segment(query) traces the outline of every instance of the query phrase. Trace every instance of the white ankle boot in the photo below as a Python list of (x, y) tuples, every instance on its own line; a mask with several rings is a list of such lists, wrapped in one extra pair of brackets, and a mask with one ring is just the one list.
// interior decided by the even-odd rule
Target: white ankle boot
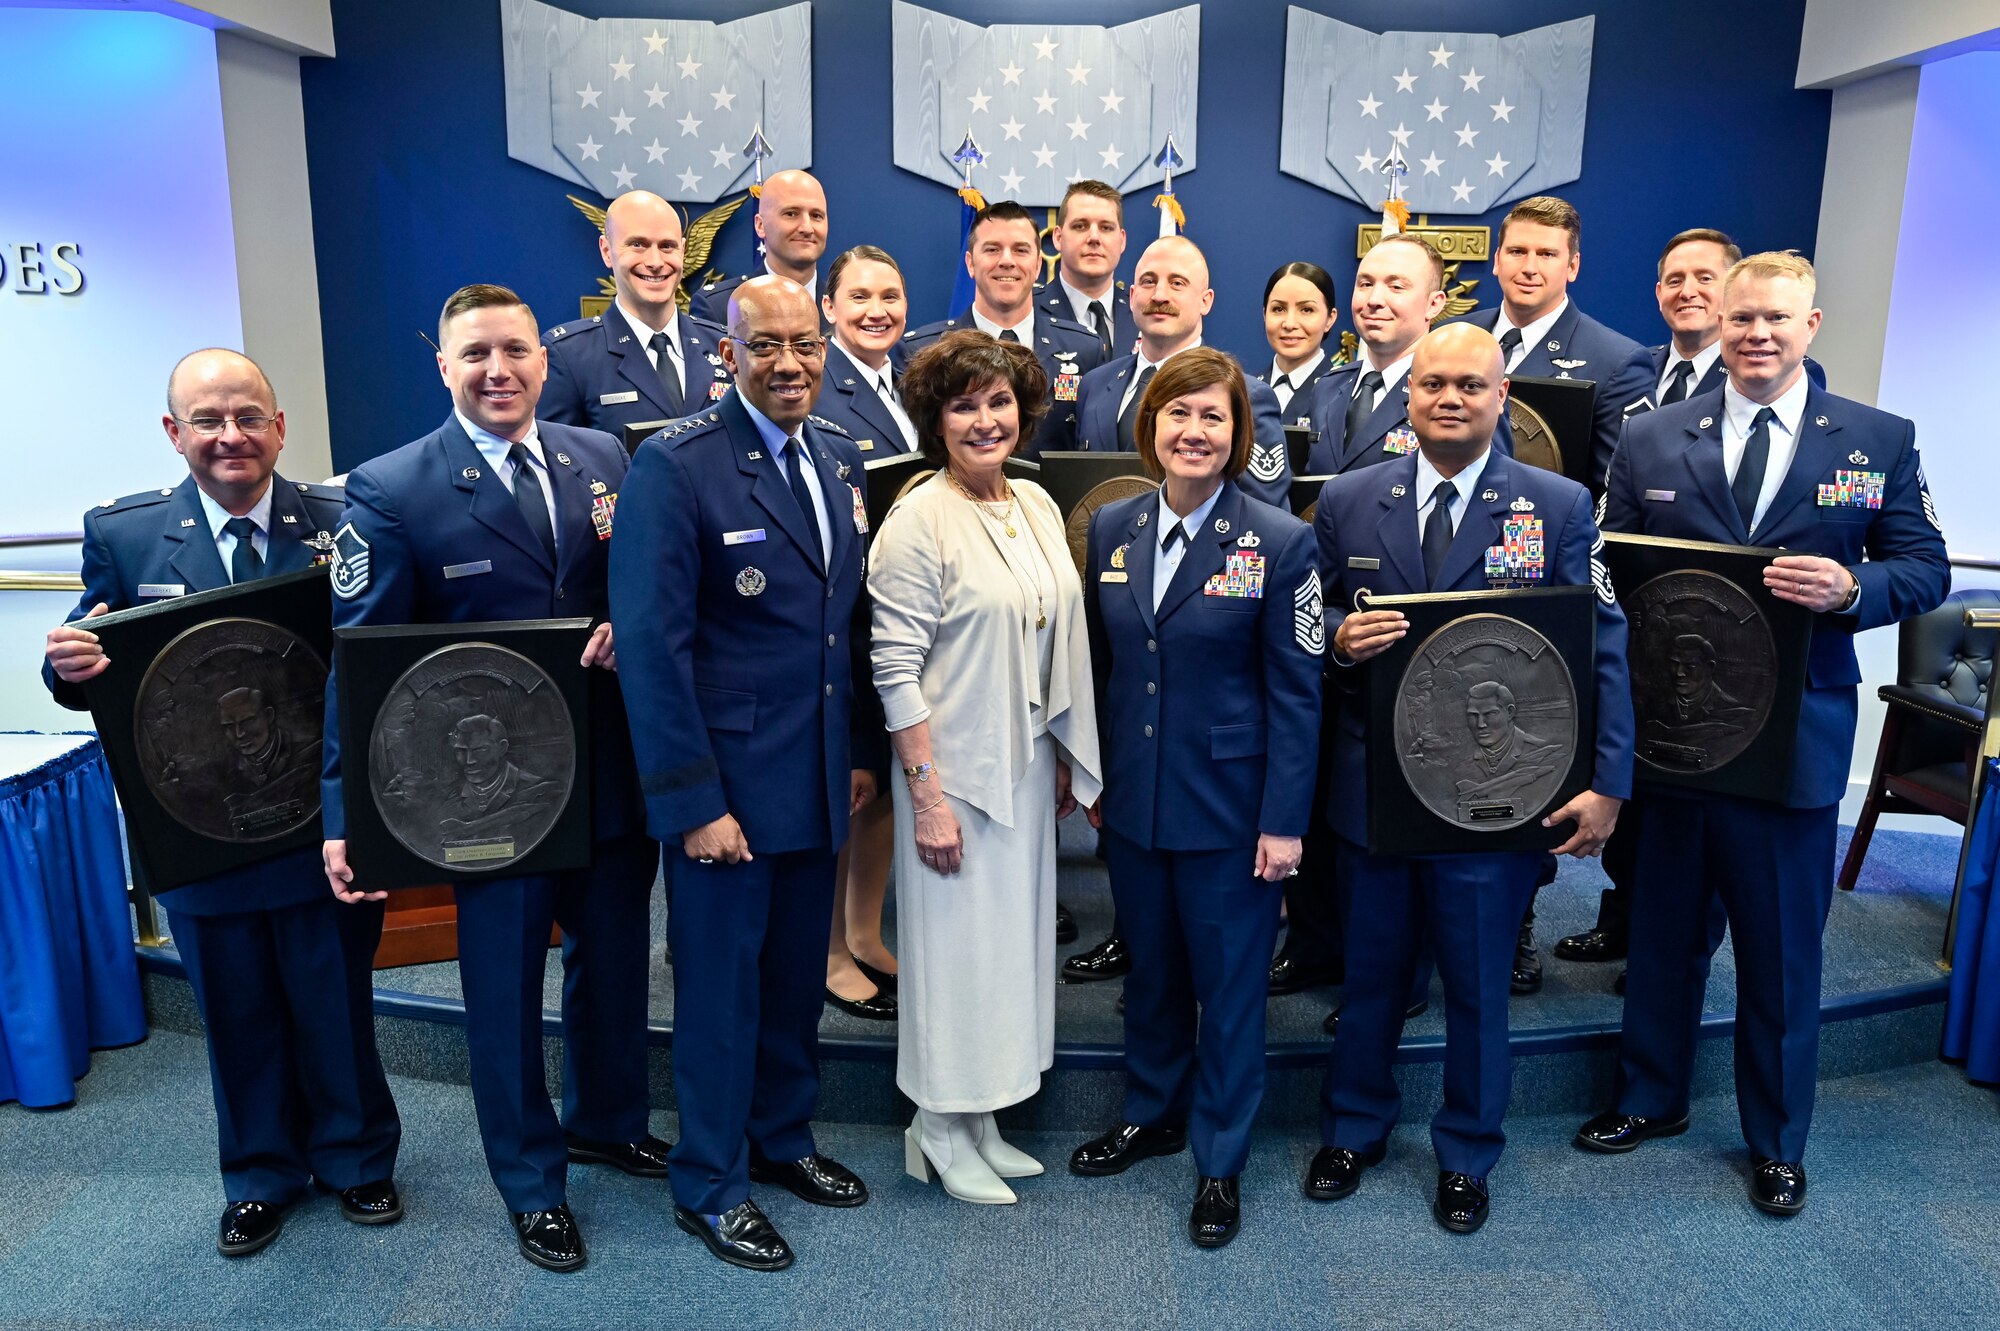
[(979, 1155), (1000, 1179), (1012, 1179), (1036, 1176), (1044, 1173), (1044, 1166), (1038, 1161), (1003, 1140), (997, 1127), (993, 1113), (966, 1115), (971, 1121), (971, 1132)]
[(905, 1134), (906, 1173), (925, 1183), (937, 1176), (950, 1197), (977, 1204), (1012, 1204), (1018, 1199), (982, 1157), (973, 1138), (975, 1115), (934, 1113), (920, 1109)]

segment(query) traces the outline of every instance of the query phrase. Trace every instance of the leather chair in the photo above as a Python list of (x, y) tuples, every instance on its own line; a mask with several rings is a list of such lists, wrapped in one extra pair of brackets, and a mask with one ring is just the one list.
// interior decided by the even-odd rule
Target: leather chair
[(1951, 593), (1937, 610), (1903, 623), (1899, 635), (1898, 684), (1880, 687), (1877, 694), (1888, 705), (1870, 786), (1837, 880), (1841, 890), (1853, 890), (1879, 815), (1883, 813), (1926, 813), (1946, 817), (1963, 826), (1967, 822), (1972, 773), (1986, 713), (1998, 631), (1968, 629), (1963, 622), (1966, 610), (2000, 608), (2000, 589), (1968, 589)]

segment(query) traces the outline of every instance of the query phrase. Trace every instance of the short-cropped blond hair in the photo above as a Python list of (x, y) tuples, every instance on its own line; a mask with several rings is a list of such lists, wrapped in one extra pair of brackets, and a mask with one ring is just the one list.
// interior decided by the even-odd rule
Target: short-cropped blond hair
[(1808, 304), (1816, 297), (1816, 274), (1812, 264), (1795, 250), (1756, 253), (1739, 259), (1729, 268), (1724, 281), (1725, 300), (1729, 290), (1740, 277), (1747, 276), (1770, 278), (1777, 277), (1789, 277), (1799, 282), (1806, 290)]

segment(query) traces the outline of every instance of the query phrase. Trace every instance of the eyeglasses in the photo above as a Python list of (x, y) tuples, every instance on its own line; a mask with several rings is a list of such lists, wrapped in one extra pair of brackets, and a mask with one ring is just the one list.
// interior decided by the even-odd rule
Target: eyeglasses
[(755, 361), (769, 361), (775, 359), (782, 349), (789, 349), (797, 359), (804, 363), (814, 361), (825, 355), (826, 339), (815, 337), (800, 338), (789, 341), (770, 339), (746, 340), (732, 336), (728, 339), (744, 348)]
[(232, 417), (218, 417), (206, 416), (190, 419), (172, 417), (178, 422), (191, 428), (198, 434), (205, 437), (219, 436), (232, 422), (244, 435), (260, 435), (273, 425), (274, 417), (254, 413)]

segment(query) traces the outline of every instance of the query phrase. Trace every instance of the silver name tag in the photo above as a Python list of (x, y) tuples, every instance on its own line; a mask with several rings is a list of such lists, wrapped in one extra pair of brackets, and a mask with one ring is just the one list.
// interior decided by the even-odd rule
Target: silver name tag
[(1350, 556), (1347, 562), (1349, 568), (1368, 570), (1377, 570), (1381, 567), (1379, 559), (1366, 557)]
[(731, 546), (766, 541), (766, 534), (765, 529), (748, 529), (736, 531), (724, 532), (723, 539), (725, 546)]
[(446, 566), (442, 569), (445, 579), (452, 579), (488, 573), (492, 570), (492, 560), (481, 560)]
[(179, 597), (186, 594), (185, 584), (139, 584), (137, 594), (140, 599)]
[(600, 405), (615, 405), (636, 402), (639, 398), (639, 394), (636, 390), (600, 395)]
[(1672, 502), (1676, 500), (1676, 491), (1668, 489), (1647, 489), (1644, 497), (1649, 501)]

